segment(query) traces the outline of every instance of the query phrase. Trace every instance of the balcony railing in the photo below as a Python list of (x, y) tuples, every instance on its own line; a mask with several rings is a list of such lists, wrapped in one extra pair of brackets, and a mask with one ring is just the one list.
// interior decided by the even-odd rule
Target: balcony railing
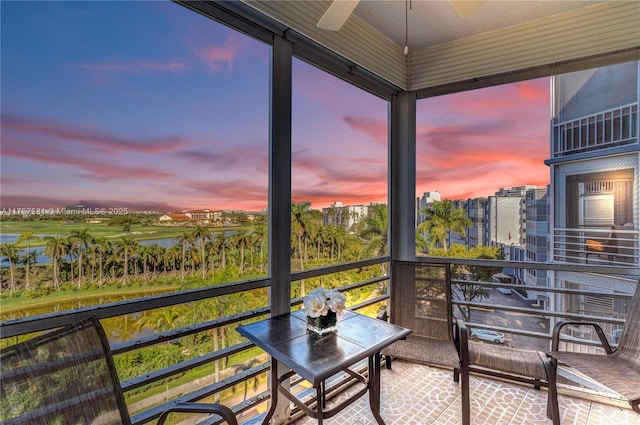
[(617, 229), (613, 231), (609, 228), (586, 228), (582, 229), (560, 228), (555, 228), (553, 235), (553, 259), (560, 262), (590, 264), (626, 266), (638, 267), (640, 259), (640, 232), (636, 230)]
[(638, 105), (634, 103), (592, 115), (553, 125), (553, 158), (574, 154), (634, 143), (638, 143), (637, 114)]
[[(578, 306), (574, 309), (556, 308), (558, 297), (562, 297), (572, 306), (573, 300), (580, 297), (615, 297), (623, 301), (631, 297), (631, 291), (611, 293), (585, 288), (565, 287), (535, 288), (470, 280), (454, 279), (454, 314), (461, 309), (472, 309), (469, 326), (497, 330), (505, 333), (508, 345), (548, 350), (553, 322), (558, 319), (594, 319), (593, 311), (586, 314)], [(257, 357), (259, 361), (248, 361), (238, 367), (229, 368), (214, 383), (199, 382), (195, 389), (175, 396), (163, 398), (161, 402), (137, 408), (130, 404), (133, 424), (143, 424), (153, 421), (168, 403), (179, 401), (194, 401), (217, 398), (243, 416), (242, 421), (256, 414), (260, 406), (271, 398), (264, 382), (270, 366), (265, 356), (249, 352), (257, 350), (250, 342), (240, 341), (229, 346), (200, 355), (122, 382), (125, 393), (144, 387), (170, 387), (166, 380), (204, 366), (212, 366), (222, 359), (235, 354), (244, 354), (245, 358)], [(268, 288), (272, 282), (265, 278), (103, 305), (27, 318), (0, 323), (2, 343), (12, 343), (20, 336), (57, 327), (91, 315), (104, 319), (140, 314), (147, 311), (222, 297), (229, 295)], [(293, 282), (320, 277), (327, 280), (335, 273), (366, 268), (375, 276), (342, 286), (338, 289), (361, 301), (349, 308), (372, 315), (387, 304), (388, 298), (388, 257), (377, 258), (299, 272), (292, 274)], [(608, 279), (620, 279), (633, 287), (640, 273), (639, 268), (589, 264), (550, 264), (523, 262), (421, 257), (418, 262), (448, 263), (455, 267), (482, 268), (519, 268), (545, 270), (551, 273), (583, 273)], [(235, 328), (240, 324), (266, 317), (270, 312), (269, 306), (259, 308), (172, 330), (111, 345), (114, 355), (141, 352), (151, 346), (163, 344), (225, 327), (227, 335), (235, 335)], [(459, 288), (465, 285), (481, 285), (493, 295), (484, 300), (466, 300), (460, 296)], [(604, 313), (596, 317), (613, 340), (616, 331), (624, 325), (624, 318)], [(577, 350), (591, 350), (596, 339), (578, 331), (565, 342)], [(255, 394), (243, 399), (230, 399), (231, 388), (250, 387), (259, 376), (264, 380)], [(546, 303), (547, 309), (535, 306), (523, 296), (530, 289), (557, 301)], [(524, 303), (500, 303), (496, 287), (508, 288), (519, 291), (513, 297), (524, 299)], [(337, 379), (328, 385), (328, 395), (337, 394), (349, 384), (347, 379)], [(313, 397), (298, 380), (291, 384), (304, 399), (314, 403)], [(486, 320), (500, 314), (517, 318), (512, 322)], [(301, 303), (301, 298), (293, 298), (290, 304), (295, 307)], [(521, 326), (526, 321), (532, 321), (533, 327)]]
[[(127, 316), (138, 316), (144, 312), (181, 305), (192, 305), (198, 302), (268, 288), (272, 280), (265, 278), (167, 294), (25, 318), (0, 323), (0, 336), (3, 344), (11, 344), (30, 334), (62, 326), (93, 315), (105, 322), (112, 319)], [(261, 375), (265, 376), (269, 368), (269, 362), (247, 362), (254, 367), (237, 365), (228, 369), (217, 382), (196, 385), (195, 389), (172, 399), (167, 396), (170, 392), (165, 380), (177, 377), (195, 369), (214, 365), (219, 361), (235, 354), (245, 353), (256, 346), (245, 341), (216, 350), (201, 356), (186, 359), (169, 367), (151, 371), (132, 379), (121, 381), (124, 394), (145, 387), (167, 388), (163, 403), (140, 403), (146, 407), (138, 409), (129, 405), (133, 425), (148, 423), (156, 419), (169, 403), (187, 401), (200, 401), (212, 398), (221, 398), (223, 402), (233, 388), (241, 388), (250, 381)], [(229, 331), (226, 335), (235, 334), (235, 328), (241, 324), (267, 317), (270, 312), (269, 306), (259, 308), (208, 321), (115, 344), (111, 346), (114, 357), (128, 353), (141, 353), (150, 347), (179, 341), (180, 339), (224, 328)], [(378, 264), (388, 263), (388, 256), (366, 260), (292, 273), (293, 282), (320, 276), (330, 276), (335, 273), (370, 267), (379, 270)], [(386, 290), (387, 274), (380, 272), (378, 276), (343, 286), (339, 289), (347, 293), (369, 286), (384, 289), (376, 296), (370, 296), (355, 305), (348, 306), (354, 310), (361, 310), (385, 301), (388, 297)], [(236, 414), (252, 411), (270, 398), (264, 386), (263, 391), (233, 406)], [(303, 298), (292, 298), (291, 307), (300, 305)], [(378, 292), (371, 290), (371, 294)]]

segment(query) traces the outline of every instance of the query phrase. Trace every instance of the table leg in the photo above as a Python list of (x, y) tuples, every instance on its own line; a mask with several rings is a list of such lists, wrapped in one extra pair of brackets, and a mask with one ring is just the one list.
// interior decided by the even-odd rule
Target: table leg
[(321, 405), (324, 410), (326, 407), (326, 392), (325, 381), (321, 381), (320, 384), (320, 388), (322, 395)]
[(381, 357), (379, 352), (368, 358), (369, 378), (368, 384), (370, 407), (374, 417), (379, 425), (386, 425), (380, 414), (380, 372), (381, 374), (380, 365)]
[(275, 358), (271, 357), (271, 368), (270, 366), (271, 374), (271, 388), (270, 393), (271, 400), (270, 407), (261, 425), (268, 425), (275, 412), (277, 404), (278, 398), (278, 364)]
[(318, 418), (317, 416), (318, 425), (322, 425), (323, 423), (324, 414), (325, 400), (324, 381), (322, 381), (320, 385), (316, 388), (316, 398), (317, 410)]

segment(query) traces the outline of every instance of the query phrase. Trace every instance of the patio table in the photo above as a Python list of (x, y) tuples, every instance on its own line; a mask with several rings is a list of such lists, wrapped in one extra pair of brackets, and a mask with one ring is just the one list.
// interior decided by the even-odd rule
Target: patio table
[[(368, 391), (370, 408), (379, 425), (385, 425), (380, 413), (380, 351), (395, 341), (405, 338), (411, 330), (354, 312), (348, 311), (338, 319), (336, 332), (319, 335), (307, 329), (306, 317), (302, 311), (296, 311), (238, 327), (238, 332), (261, 348), (271, 356), (271, 386), (272, 404), (261, 424), (268, 424), (275, 411), (278, 390), (309, 416), (318, 420), (319, 425), (323, 424), (323, 419), (332, 417)], [(325, 380), (341, 372), (347, 373), (363, 384), (363, 388), (331, 409), (325, 410)], [(297, 397), (289, 392), (282, 384), (296, 374), (308, 381), (316, 391), (317, 401), (315, 410), (308, 407)], [(368, 358), (368, 379), (349, 367)], [(282, 363), (291, 370), (278, 377), (278, 362)]]

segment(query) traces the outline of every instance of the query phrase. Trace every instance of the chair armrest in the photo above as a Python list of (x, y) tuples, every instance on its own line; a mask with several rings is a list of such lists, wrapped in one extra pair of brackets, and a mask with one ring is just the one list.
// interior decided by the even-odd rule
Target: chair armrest
[(387, 320), (388, 322), (388, 313), (386, 309), (379, 312), (378, 313), (376, 317), (378, 319), (386, 322)]
[(559, 347), (560, 337), (560, 333), (563, 327), (569, 325), (583, 325), (592, 326), (595, 330), (607, 355), (614, 353), (602, 329), (598, 324), (590, 322), (574, 321), (561, 321), (555, 324), (553, 331), (552, 347), (552, 351), (558, 351)]
[(162, 413), (158, 420), (157, 425), (163, 425), (170, 413), (203, 413), (216, 414), (220, 416), (230, 425), (238, 425), (235, 415), (231, 409), (221, 404), (216, 403), (212, 404), (206, 403), (178, 403), (169, 408)]
[(456, 347), (458, 350), (459, 358), (460, 356), (461, 365), (470, 365), (469, 356), (469, 352), (468, 333), (466, 323), (462, 320), (458, 318), (456, 322), (457, 326), (457, 340)]

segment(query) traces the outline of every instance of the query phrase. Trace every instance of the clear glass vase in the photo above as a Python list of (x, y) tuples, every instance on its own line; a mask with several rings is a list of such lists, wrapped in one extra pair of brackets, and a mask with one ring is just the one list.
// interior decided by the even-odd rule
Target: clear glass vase
[(337, 324), (337, 316), (336, 312), (329, 310), (326, 315), (314, 318), (307, 316), (307, 329), (321, 335), (324, 334), (337, 331), (336, 322)]

